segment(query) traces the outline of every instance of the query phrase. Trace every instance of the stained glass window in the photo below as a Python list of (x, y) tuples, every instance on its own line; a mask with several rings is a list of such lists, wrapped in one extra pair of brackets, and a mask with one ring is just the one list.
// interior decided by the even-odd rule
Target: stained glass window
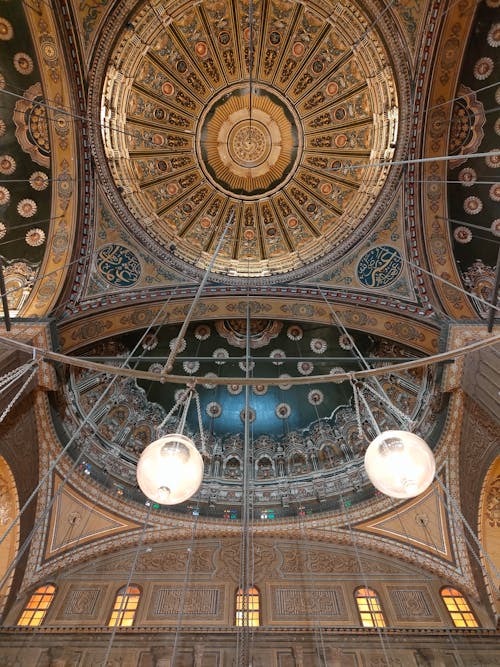
[(376, 592), (370, 588), (360, 587), (355, 592), (355, 598), (363, 627), (385, 627), (386, 625), (379, 598)]
[(140, 598), (141, 592), (137, 586), (132, 585), (127, 587), (122, 587), (117, 594), (109, 622), (110, 627), (116, 626), (123, 627), (128, 627), (133, 625), (134, 620)]
[(478, 627), (478, 623), (467, 601), (461, 592), (456, 589), (449, 587), (441, 589), (441, 595), (447, 609), (453, 622), (455, 627)]
[(38, 587), (31, 596), (20, 617), (17, 625), (22, 626), (37, 626), (41, 625), (49, 608), (52, 603), (55, 596), (56, 588), (52, 583)]
[(242, 588), (239, 588), (236, 593), (236, 626), (259, 626), (260, 622), (260, 594), (257, 588), (251, 586), (245, 594)]

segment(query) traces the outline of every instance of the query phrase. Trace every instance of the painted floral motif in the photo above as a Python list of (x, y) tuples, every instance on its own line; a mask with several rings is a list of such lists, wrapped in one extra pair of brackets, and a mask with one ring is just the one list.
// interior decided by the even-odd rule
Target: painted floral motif
[(308, 402), (312, 405), (319, 405), (323, 403), (324, 399), (324, 395), (322, 391), (318, 389), (312, 389), (308, 394)]
[[(177, 353), (182, 353), (186, 348), (186, 339), (182, 338), (179, 343), (178, 347), (177, 348)], [(171, 351), (173, 351), (177, 343), (178, 337), (174, 337), (169, 343), (169, 347)]]
[(500, 104), (500, 87), (496, 89), (495, 94), (495, 102), (498, 104)]
[(242, 392), (243, 386), (238, 384), (231, 384), (227, 386), (227, 388), (228, 392), (232, 395), (238, 395)]
[(495, 219), (492, 223), (490, 228), (492, 233), (495, 237), (500, 237), (500, 219)]
[(0, 16), (0, 40), (5, 41), (12, 39), (14, 32), (11, 23), (6, 19)]
[(197, 326), (195, 330), (195, 338), (200, 341), (204, 341), (208, 339), (209, 338), (211, 334), (211, 330), (209, 326), (204, 324)]
[[(211, 372), (207, 372), (204, 377), (208, 379), (211, 378), (216, 378), (218, 377), (215, 373)], [(206, 389), (213, 389), (217, 386), (213, 383), (204, 383), (203, 386)]]
[(25, 240), (28, 245), (33, 247), (37, 247), (43, 244), (46, 238), (45, 233), (42, 229), (38, 228), (32, 228), (26, 233)]
[(481, 57), (476, 63), (474, 67), (473, 73), (475, 78), (479, 80), (484, 80), (490, 76), (493, 71), (494, 65), (493, 60), (488, 57)]
[(258, 396), (262, 396), (266, 394), (269, 388), (265, 385), (256, 385), (252, 387), (252, 389), (253, 393)]
[(6, 235), (7, 229), (5, 225), (5, 224), (0, 222), (0, 239), (1, 239)]
[(471, 167), (466, 167), (461, 170), (458, 174), (458, 179), (464, 187), (470, 187), (475, 183), (477, 179), (477, 175), (474, 169), (470, 168)]
[[(278, 385), (280, 389), (284, 391), (289, 390), (292, 386), (291, 384), (287, 383), (281, 383)], [(291, 376), (288, 374), (284, 373), (279, 376), (279, 379), (284, 380), (289, 379)]]
[(280, 365), (284, 362), (282, 360), (286, 358), (286, 355), (284, 351), (280, 349), (274, 349), (270, 354), (270, 358), (274, 360), (273, 363), (275, 365)]
[(281, 403), (276, 406), (275, 411), (276, 416), (280, 419), (285, 419), (289, 417), (291, 413), (291, 408), (289, 404), (285, 403)]
[(217, 418), (221, 416), (222, 412), (222, 408), (220, 404), (216, 402), (211, 402), (207, 404), (206, 409), (206, 413), (209, 417), (213, 418)]
[(21, 216), (25, 218), (32, 217), (37, 211), (37, 204), (31, 199), (27, 198), (20, 201), (17, 206), (17, 211)]
[(465, 199), (463, 206), (465, 212), (471, 215), (476, 215), (482, 210), (483, 206), (482, 201), (478, 197), (474, 196), (470, 196)]
[(500, 117), (498, 118), (497, 118), (494, 124), (494, 130), (497, 135), (500, 135)]
[[(6, 129), (6, 124), (4, 120), (2, 119), (0, 119), (0, 137), (5, 135)], [(2, 86), (0, 81), (0, 83), (0, 89)]]
[[(346, 370), (341, 367), (334, 367), (330, 370), (329, 374), (334, 376), (337, 375), (344, 374)], [(345, 380), (339, 379), (333, 379), (333, 382), (337, 383), (341, 383)]]
[(30, 75), (33, 71), (33, 60), (28, 54), (20, 52), (14, 55), (13, 62), (15, 68), (17, 72), (23, 75)]
[(153, 363), (148, 367), (148, 371), (152, 373), (160, 374), (162, 372), (163, 368), (162, 364), (160, 363)]
[(485, 157), (485, 162), (488, 167), (492, 168), (496, 168), (500, 167), (500, 149), (495, 149), (492, 154)]
[(248, 371), (249, 373), (253, 370), (255, 366), (255, 362), (250, 360), (248, 362), (246, 361), (240, 361), (238, 364), (239, 368), (244, 372)]
[(199, 362), (194, 360), (190, 360), (192, 361), (187, 361), (183, 362), (183, 370), (187, 373), (191, 375), (195, 373), (199, 370), (199, 366), (200, 366)]
[(0, 206), (2, 206), (7, 205), (10, 201), (10, 193), (8, 189), (2, 186), (0, 186)]
[(489, 196), (492, 201), (499, 202), (500, 200), (500, 183), (496, 183), (491, 186), (489, 192)]
[[(256, 417), (256, 413), (254, 409), (253, 408), (249, 408), (248, 415), (248, 419), (249, 423), (253, 423), (255, 421)], [(246, 412), (243, 408), (240, 412), (240, 419), (243, 423), (245, 422)]]
[(469, 243), (472, 239), (472, 234), (471, 230), (467, 227), (463, 226), (458, 226), (454, 231), (453, 235), (456, 241), (461, 244), (465, 244)]
[(229, 357), (229, 353), (226, 349), (222, 348), (217, 348), (213, 353), (212, 355), (215, 360), (216, 364), (220, 365), (224, 364), (226, 359)]
[(142, 338), (141, 344), (144, 350), (151, 351), (157, 347), (158, 343), (158, 339), (156, 335), (152, 333), (148, 333)]
[(347, 334), (342, 334), (341, 336), (340, 334), (338, 341), (340, 348), (344, 350), (348, 350), (352, 349), (353, 345), (353, 341), (351, 337)]
[(314, 366), (311, 362), (307, 361), (302, 361), (297, 363), (297, 368), (300, 374), (303, 375), (309, 375), (313, 372), (314, 368)]
[(495, 48), (500, 46), (500, 23), (496, 23), (491, 26), (487, 36), (487, 41), (490, 46)]
[(287, 336), (290, 340), (295, 341), (299, 341), (302, 339), (303, 335), (303, 331), (301, 327), (297, 325), (292, 325), (288, 327), (287, 332)]
[(327, 344), (325, 340), (320, 338), (313, 338), (310, 343), (310, 349), (316, 354), (322, 354), (326, 351), (327, 347)]
[(15, 172), (16, 167), (16, 163), (13, 157), (9, 155), (0, 155), (0, 173), (6, 175), (10, 175)]
[(41, 191), (45, 190), (48, 186), (49, 180), (48, 176), (44, 172), (36, 171), (29, 177), (29, 182), (32, 188), (37, 191)]

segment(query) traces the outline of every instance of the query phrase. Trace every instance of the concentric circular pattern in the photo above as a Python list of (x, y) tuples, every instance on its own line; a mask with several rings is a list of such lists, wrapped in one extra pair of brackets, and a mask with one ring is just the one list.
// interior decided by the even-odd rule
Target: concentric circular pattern
[(477, 175), (474, 169), (469, 167), (461, 169), (458, 175), (458, 179), (464, 187), (471, 187), (475, 183), (477, 179)]
[(14, 32), (11, 23), (6, 19), (0, 16), (0, 40), (5, 41), (12, 39)]
[(460, 226), (455, 229), (453, 236), (458, 243), (465, 244), (469, 243), (472, 239), (472, 234), (471, 230), (467, 227), (463, 226)]
[(24, 53), (16, 53), (13, 59), (13, 63), (15, 68), (17, 72), (24, 75), (28, 75), (32, 73), (34, 68), (33, 60), (28, 54)]
[(0, 173), (4, 175), (9, 175), (13, 174), (16, 168), (16, 163), (13, 157), (9, 155), (0, 155)]
[[(263, 0), (254, 7), (255, 28), (249, 44), (248, 5), (243, 0), (217, 5), (204, 0), (189, 7), (167, 0), (163, 7), (171, 19), (165, 25), (148, 2), (139, 3), (138, 13), (130, 18), (135, 34), (145, 46), (141, 53), (129, 48), (130, 30), (124, 30), (108, 59), (111, 65), (104, 80), (102, 136), (106, 153), (114, 156), (109, 168), (124, 204), (123, 212), (134, 229), (148, 221), (142, 230), (158, 245), (174, 249), (177, 256), (201, 269), (206, 268), (224, 228), (228, 228), (213, 271), (231, 276), (270, 276), (302, 269), (327, 253), (339, 256), (355, 243), (376, 219), (366, 219), (387, 178), (397, 136), (398, 120), (397, 88), (389, 57), (369, 20), (348, 4), (343, 9), (342, 21), (328, 22), (297, 0), (281, 4)], [(336, 4), (326, 0), (321, 15), (334, 17)], [(370, 45), (361, 39), (370, 28)]]
[(42, 229), (38, 228), (31, 228), (26, 234), (25, 238), (27, 245), (33, 247), (37, 247), (41, 245), (45, 242), (45, 237), (46, 239), (45, 233)]
[(496, 183), (490, 186), (489, 193), (490, 199), (495, 202), (500, 202), (500, 183)]
[(10, 201), (11, 195), (10, 197), (10, 192), (6, 187), (2, 186), (0, 186), (0, 206), (4, 206), (8, 204)]
[(35, 201), (29, 198), (25, 198), (18, 203), (17, 207), (17, 211), (21, 216), (25, 218), (32, 217), (37, 211), (37, 205)]
[(48, 176), (44, 172), (36, 171), (29, 177), (29, 182), (32, 188), (37, 191), (41, 191), (45, 190), (48, 186), (49, 180)]
[[(198, 126), (196, 146), (200, 165), (208, 178), (216, 188), (225, 194), (238, 196), (247, 199), (257, 199), (264, 194), (269, 195), (277, 188), (281, 188), (294, 174), (301, 152), (302, 137), (297, 128), (298, 122), (294, 117), (293, 108), (281, 97), (263, 87), (252, 88), (252, 97), (248, 91), (248, 84), (242, 84), (223, 91), (222, 97), (214, 99), (206, 108)], [(254, 239), (247, 234), (246, 239)]]
[(472, 215), (477, 215), (482, 210), (483, 206), (482, 200), (475, 196), (470, 196), (465, 199), (463, 207), (466, 213)]
[(0, 222), (0, 239), (1, 239), (6, 235), (7, 231), (7, 229), (4, 223)]
[(473, 73), (475, 78), (479, 80), (484, 80), (490, 76), (493, 71), (494, 67), (494, 63), (492, 59), (488, 57), (482, 57), (476, 62)]
[(494, 149), (496, 150), (492, 152), (492, 154), (485, 157), (485, 162), (488, 167), (493, 168), (499, 168), (500, 166), (500, 149)]

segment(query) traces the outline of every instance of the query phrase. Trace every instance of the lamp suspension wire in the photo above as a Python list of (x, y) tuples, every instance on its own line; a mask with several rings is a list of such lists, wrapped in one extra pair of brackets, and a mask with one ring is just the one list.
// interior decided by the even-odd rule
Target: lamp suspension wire
[[(115, 375), (106, 386), (103, 392), (71, 436), (66, 444), (49, 466), (17, 515), (12, 521), (0, 540), (0, 546), (20, 520), (26, 510), (36, 497), (42, 487), (51, 480), (52, 474), (73, 443), (90, 421), (117, 382), (119, 375)], [(52, 507), (63, 491), (66, 483), (80, 463), (90, 447), (91, 442), (89, 438), (86, 438), (80, 451), (69, 470), (64, 476), (57, 490), (37, 519), (25, 540), (18, 550), (16, 555), (8, 566), (0, 583), (0, 590), (3, 588), (11, 573), (23, 556), (37, 530), (43, 523)], [(162, 317), (169, 304), (170, 298), (162, 306), (143, 336), (122, 363), (122, 367), (126, 366), (130, 357), (134, 356), (139, 347), (142, 340)]]
[[(353, 545), (355, 556), (362, 579), (363, 585), (365, 589), (369, 589), (368, 580), (359, 551), (357, 537), (351, 523), (348, 510), (348, 506), (341, 490), (340, 495), (340, 503), (344, 518), (347, 524), (351, 543)], [(385, 663), (385, 664), (389, 665), (393, 662), (389, 659), (384, 633), (384, 628), (379, 625), (375, 618), (375, 622), (374, 624), (378, 634)], [(368, 605), (371, 613), (376, 613), (377, 610), (372, 608), (372, 598), (367, 596)]]
[(127, 603), (128, 594), (135, 572), (139, 556), (142, 549), (146, 532), (149, 522), (152, 509), (152, 503), (151, 500), (148, 504), (148, 509), (142, 529), (140, 534), (139, 539), (129, 573), (124, 593), (121, 597), (120, 604), (108, 643), (102, 664), (102, 667), (107, 667), (109, 659), (118, 627)]
[[(312, 574), (311, 555), (311, 544), (309, 540), (305, 524), (305, 515), (299, 514), (298, 519), (301, 539), (300, 542), (302, 550), (302, 560), (304, 564), (307, 581), (309, 588), (309, 598), (312, 604), (312, 608), (314, 628), (313, 632), (314, 636), (315, 655), (316, 657), (315, 662), (319, 662), (319, 667), (327, 667), (328, 663), (325, 646), (323, 629), (321, 621), (318, 593), (316, 589)], [(307, 589), (302, 592), (304, 596), (305, 608), (307, 609), (308, 605), (307, 598)]]
[[(253, 513), (253, 487), (251, 483), (253, 467), (253, 459), (250, 452), (250, 394), (251, 386), (246, 383), (245, 388), (244, 415), (244, 433), (242, 503), (240, 554), (240, 563), (241, 623), (238, 627), (237, 638), (237, 653), (238, 667), (248, 667), (250, 660), (250, 588), (254, 586), (254, 581), (250, 581), (251, 567), (252, 540), (250, 534), (253, 530), (251, 523), (251, 517)], [(247, 295), (246, 314), (245, 367), (245, 378), (249, 380), (251, 372), (250, 358), (251, 354), (251, 331), (250, 302), (249, 295)]]
[(197, 525), (198, 524), (199, 512), (193, 512), (193, 523), (191, 529), (191, 537), (189, 545), (187, 549), (187, 556), (183, 584), (179, 606), (177, 621), (170, 663), (171, 667), (175, 667), (177, 658), (178, 645), (183, 623), (185, 611), (185, 605), (191, 569), (195, 540)]
[(175, 343), (171, 350), (168, 358), (160, 375), (160, 378), (171, 373), (181, 342), (185, 335), (197, 306), (205, 285), (212, 270), (228, 230), (233, 223), (235, 218), (235, 208), (232, 208), (228, 217), (222, 233), (220, 237), (215, 250), (199, 285), (195, 297), (191, 303), (187, 314), (183, 322)]

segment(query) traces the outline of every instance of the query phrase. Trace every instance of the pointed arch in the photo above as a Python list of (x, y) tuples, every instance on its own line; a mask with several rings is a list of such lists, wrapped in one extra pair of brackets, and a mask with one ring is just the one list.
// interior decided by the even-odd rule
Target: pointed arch
[(52, 584), (45, 584), (37, 588), (30, 597), (21, 614), (17, 623), (18, 626), (40, 626), (43, 622), (48, 611), (54, 599), (56, 592), (56, 587)]
[(452, 621), (455, 627), (463, 628), (470, 627), (479, 627), (478, 622), (468, 602), (463, 594), (457, 589), (450, 587), (443, 587), (440, 591), (441, 597), (444, 603)]
[(386, 627), (386, 623), (379, 597), (376, 591), (367, 587), (360, 587), (355, 590), (354, 594), (361, 622), (364, 627)]
[(256, 627), (260, 625), (260, 591), (255, 587), (248, 587), (246, 594), (241, 587), (236, 590), (235, 609), (235, 625), (240, 627), (245, 626)]
[(112, 627), (116, 626), (121, 627), (129, 627), (133, 625), (135, 618), (141, 595), (141, 590), (135, 583), (128, 586), (124, 586), (119, 589), (115, 598), (114, 604), (109, 621), (108, 626)]

